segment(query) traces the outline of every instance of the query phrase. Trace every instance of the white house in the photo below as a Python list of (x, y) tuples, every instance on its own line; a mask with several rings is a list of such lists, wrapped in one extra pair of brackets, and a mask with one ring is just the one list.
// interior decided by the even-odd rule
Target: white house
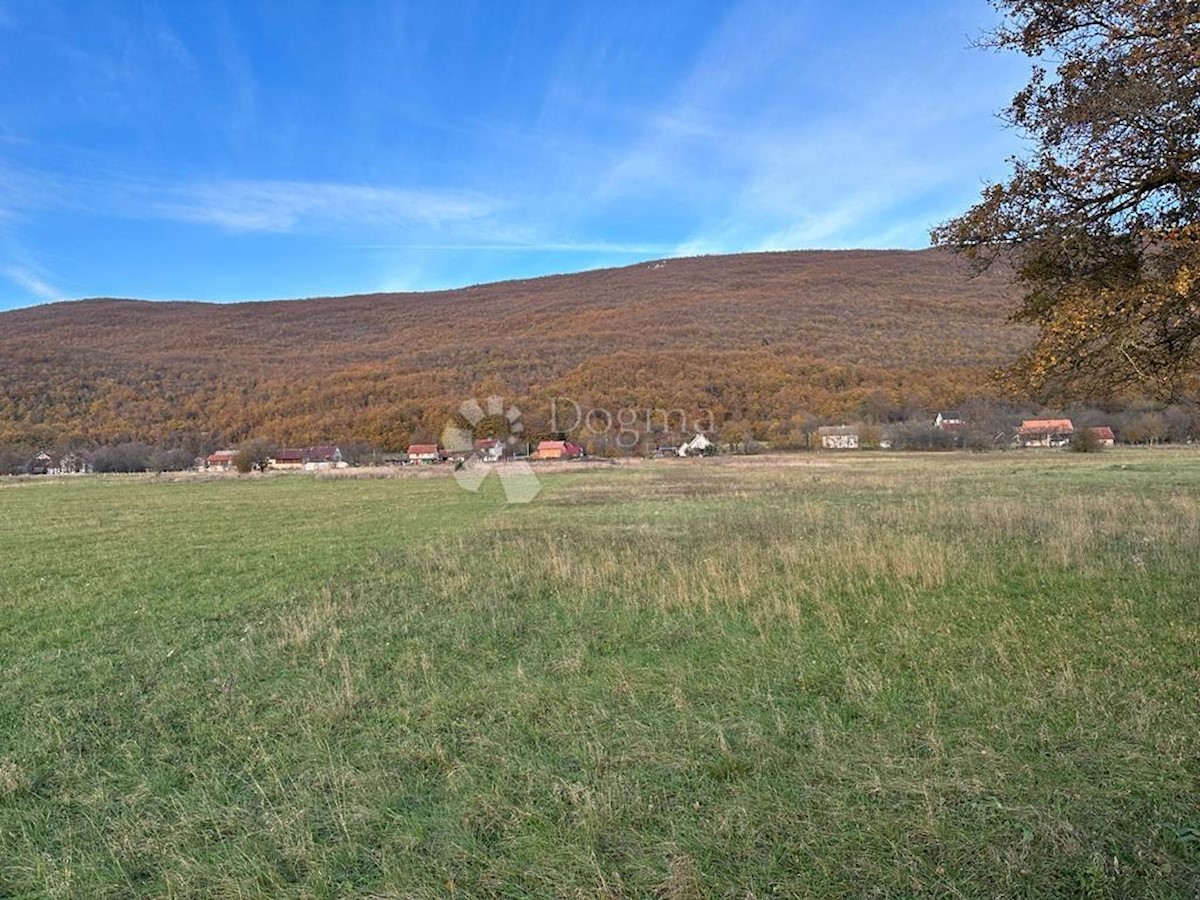
[(701, 433), (697, 433), (691, 440), (685, 442), (679, 447), (677, 452), (680, 457), (708, 455), (714, 452), (715, 446), (711, 440)]
[(841, 425), (839, 426), (822, 426), (818, 428), (817, 432), (822, 449), (859, 449), (859, 431), (857, 426), (851, 425)]
[(475, 456), (486, 462), (499, 462), (503, 457), (505, 452), (506, 446), (503, 441), (493, 438), (482, 438), (473, 441), (473, 452)]
[(59, 461), (58, 468), (58, 474), (82, 474), (91, 472), (92, 468), (89, 458), (74, 452), (66, 452)]
[(347, 467), (343, 460), (340, 448), (334, 445), (315, 445), (305, 450), (303, 465), (304, 471), (310, 471), (334, 468), (343, 468)]

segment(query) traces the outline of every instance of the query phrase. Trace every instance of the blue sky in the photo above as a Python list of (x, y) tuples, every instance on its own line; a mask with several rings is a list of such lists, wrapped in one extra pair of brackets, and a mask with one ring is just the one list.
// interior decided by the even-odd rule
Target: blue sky
[(1024, 63), (969, 46), (996, 15), (984, 0), (697, 2), (293, 2), (0, 0), (0, 309), (89, 296), (228, 301), (438, 288), (686, 255), (774, 249), (926, 246), (929, 226), (963, 210), (1020, 147), (994, 115), (1026, 78)]

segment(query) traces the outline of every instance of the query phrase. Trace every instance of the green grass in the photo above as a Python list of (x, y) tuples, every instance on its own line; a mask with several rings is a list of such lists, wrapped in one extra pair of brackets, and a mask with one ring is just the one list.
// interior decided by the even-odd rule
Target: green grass
[(0, 896), (33, 897), (1196, 897), (1200, 881), (1200, 453), (1112, 452), (1091, 456), (1056, 454), (819, 457), (812, 465), (732, 466), (681, 462), (550, 476), (537, 503), (506, 507), (494, 479), (479, 496), (458, 490), (450, 478), (338, 481), (299, 476), (210, 482), (86, 479), (0, 484)]

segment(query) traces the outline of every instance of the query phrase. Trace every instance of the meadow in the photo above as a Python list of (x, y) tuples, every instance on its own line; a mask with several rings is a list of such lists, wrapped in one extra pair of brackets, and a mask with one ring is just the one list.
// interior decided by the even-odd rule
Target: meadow
[(334, 479), (294, 476), (202, 480), (102, 477), (0, 482), (0, 897), (791, 898), (840, 897), (1197, 897), (1200, 882), (1200, 452), (1112, 451), (1094, 455), (1055, 453), (805, 456), (752, 465), (683, 460), (545, 474), (543, 494), (529, 506), (507, 505), (494, 477), (475, 495), (446, 478)]

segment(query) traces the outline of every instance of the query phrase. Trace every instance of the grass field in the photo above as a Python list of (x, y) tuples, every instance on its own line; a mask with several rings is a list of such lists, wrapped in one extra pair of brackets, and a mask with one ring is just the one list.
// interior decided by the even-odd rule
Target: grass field
[(547, 476), (543, 495), (530, 506), (505, 506), (495, 478), (476, 496), (448, 479), (324, 480), (302, 476), (181, 482), (97, 478), (0, 484), (0, 896), (9, 897), (1028, 897), (1197, 897), (1200, 884), (1200, 453), (1121, 452), (1097, 455), (859, 456), (747, 467), (682, 461)]

